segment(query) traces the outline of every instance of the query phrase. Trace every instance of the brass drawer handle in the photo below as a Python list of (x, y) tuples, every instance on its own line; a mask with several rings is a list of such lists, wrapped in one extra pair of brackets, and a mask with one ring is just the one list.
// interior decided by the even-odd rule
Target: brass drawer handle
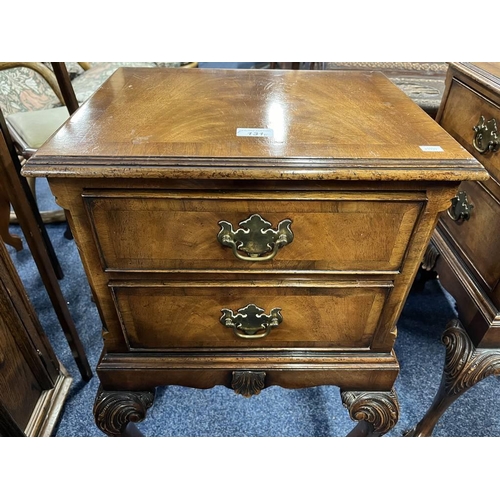
[(471, 212), (474, 207), (469, 201), (467, 195), (465, 191), (460, 191), (451, 201), (452, 205), (447, 212), (450, 217), (457, 223), (461, 223), (470, 219)]
[(488, 152), (496, 152), (499, 148), (498, 131), (496, 121), (494, 118), (487, 121), (484, 116), (481, 116), (478, 124), (473, 127), (475, 134), (473, 140), (473, 146), (479, 153), (484, 154)]
[[(224, 308), (220, 310), (223, 314), (219, 321), (226, 327), (232, 328), (234, 333), (241, 338), (248, 339), (255, 339), (262, 338), (268, 335), (272, 328), (277, 327), (283, 320), (281, 312), (281, 308), (273, 308), (268, 316), (264, 310), (254, 304), (250, 304), (238, 310), (236, 316), (232, 310)], [(256, 333), (262, 330), (265, 331), (261, 333)]]
[(219, 221), (221, 229), (217, 236), (218, 241), (225, 246), (231, 247), (235, 256), (239, 259), (246, 261), (259, 262), (271, 260), (275, 257), (279, 249), (289, 244), (293, 241), (293, 234), (290, 228), (292, 221), (289, 219), (285, 219), (278, 224), (277, 230), (272, 229), (272, 224), (264, 219), (259, 214), (253, 214), (247, 219), (239, 223), (240, 228), (235, 231), (231, 223), (226, 221)]

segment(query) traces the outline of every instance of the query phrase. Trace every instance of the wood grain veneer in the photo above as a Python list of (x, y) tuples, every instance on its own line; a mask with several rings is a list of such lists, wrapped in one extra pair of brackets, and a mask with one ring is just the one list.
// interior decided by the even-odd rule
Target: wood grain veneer
[[(382, 74), (376, 72), (134, 69), (124, 68), (117, 71), (26, 164), (23, 174), (47, 176), (59, 204), (65, 208), (103, 323), (104, 348), (97, 370), (102, 385), (94, 407), (97, 425), (109, 435), (123, 435), (127, 422), (141, 420), (152, 403), (154, 386), (172, 384), (203, 388), (222, 384), (248, 397), (273, 384), (294, 388), (326, 384), (338, 385), (352, 417), (361, 422), (362, 434), (384, 435), (397, 421), (398, 407), (393, 387), (399, 368), (393, 349), (397, 321), (440, 212), (447, 209), (460, 181), (488, 179), (483, 166)], [(217, 240), (221, 220), (233, 225), (257, 214), (275, 228), (284, 219), (290, 220), (294, 238), (267, 262), (247, 262)], [(223, 308), (236, 311), (252, 303), (268, 312), (281, 307), (284, 319), (263, 338), (242, 338), (220, 321)], [(256, 128), (259, 135), (239, 136), (238, 128)], [(369, 420), (375, 406), (378, 418)]]

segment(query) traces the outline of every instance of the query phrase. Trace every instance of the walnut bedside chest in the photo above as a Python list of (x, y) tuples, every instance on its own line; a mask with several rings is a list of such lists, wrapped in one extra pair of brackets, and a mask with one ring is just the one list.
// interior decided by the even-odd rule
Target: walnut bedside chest
[(96, 371), (101, 383), (94, 407), (97, 426), (108, 435), (122, 435), (128, 423), (142, 420), (153, 401), (155, 387), (173, 384), (205, 389), (222, 384), (248, 397), (273, 384), (292, 389), (328, 384), (338, 386), (351, 417), (359, 422), (350, 435), (383, 435), (397, 423), (399, 408), (393, 385), (400, 369), (393, 350), (397, 321), (441, 210), (447, 210), (461, 180), (486, 180), (486, 169), (381, 73), (367, 72), (171, 69), (159, 68), (120, 68), (33, 157), (24, 169), (25, 175), (46, 176), (59, 203), (65, 210), (103, 322), (104, 349)]
[(482, 163), (490, 175), (488, 180), (477, 182), (463, 181), (451, 209), (441, 215), (426, 256), (426, 267), (437, 271), (441, 283), (455, 299), (458, 317), (449, 323), (442, 337), (446, 350), (445, 361), (441, 385), (430, 409), (409, 435), (430, 436), (443, 413), (457, 398), (486, 377), (500, 374), (500, 261), (498, 254), (500, 243), (498, 224), (500, 213), (500, 141), (499, 133), (500, 121), (500, 63), (451, 63), (447, 74), (445, 93), (436, 119), (459, 143)]

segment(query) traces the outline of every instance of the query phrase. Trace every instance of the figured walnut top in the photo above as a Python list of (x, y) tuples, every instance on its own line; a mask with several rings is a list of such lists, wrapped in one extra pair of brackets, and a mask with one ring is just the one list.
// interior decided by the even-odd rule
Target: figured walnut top
[(500, 62), (458, 62), (449, 64), (454, 69), (465, 74), (474, 80), (478, 82), (497, 94), (497, 97), (500, 93)]
[[(433, 120), (382, 74), (377, 72), (332, 71), (226, 70), (150, 68), (120, 68), (66, 123), (37, 153), (23, 170), (26, 175), (68, 176), (113, 176), (146, 177), (159, 176), (211, 178), (316, 178), (407, 180), (415, 179), (454, 180), (486, 178), (483, 167)], [(273, 137), (237, 137), (236, 128), (264, 128), (273, 130)], [(443, 152), (423, 151), (420, 146), (439, 146)]]

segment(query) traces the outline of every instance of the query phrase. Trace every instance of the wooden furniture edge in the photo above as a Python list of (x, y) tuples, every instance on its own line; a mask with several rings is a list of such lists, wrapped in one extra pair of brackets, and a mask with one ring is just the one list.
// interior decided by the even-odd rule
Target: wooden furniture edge
[(63, 410), (64, 403), (67, 398), (73, 379), (60, 363), (60, 372), (56, 381), (53, 389), (46, 390), (39, 399), (25, 430), (25, 434), (29, 437), (47, 437), (52, 436), (59, 421)]

